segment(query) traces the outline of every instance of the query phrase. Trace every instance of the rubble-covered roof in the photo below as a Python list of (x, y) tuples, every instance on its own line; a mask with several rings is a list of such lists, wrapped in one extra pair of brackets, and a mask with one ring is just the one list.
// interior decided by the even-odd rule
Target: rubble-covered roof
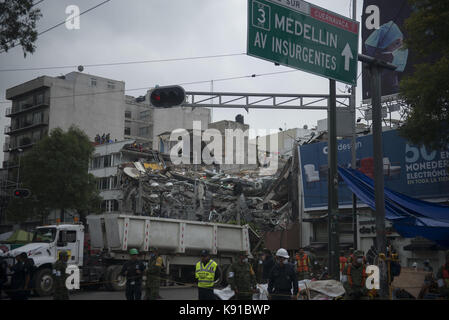
[[(141, 215), (157, 216), (181, 219), (227, 223), (236, 223), (238, 214), (240, 214), (241, 222), (250, 224), (259, 231), (270, 230), (276, 230), (279, 225), (285, 225), (290, 216), (291, 207), (288, 203), (288, 196), (284, 188), (279, 188), (280, 184), (278, 180), (285, 181), (285, 173), (289, 171), (282, 167), (276, 174), (264, 177), (263, 168), (241, 171), (232, 175), (218, 170), (219, 166), (179, 165), (166, 167), (165, 163), (149, 163), (133, 162), (124, 164), (119, 167), (119, 183), (123, 193), (123, 211), (140, 213), (139, 202), (139, 189), (142, 202), (141, 207)], [(277, 189), (283, 190), (281, 195), (272, 196)], [(284, 166), (291, 166), (290, 161)]]

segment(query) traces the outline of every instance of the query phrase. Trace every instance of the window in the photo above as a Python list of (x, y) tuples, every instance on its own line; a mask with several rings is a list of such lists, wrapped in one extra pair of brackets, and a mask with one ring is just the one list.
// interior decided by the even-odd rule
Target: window
[(106, 155), (108, 156), (104, 156), (104, 167), (108, 167), (112, 166), (112, 155)]
[(150, 119), (150, 110), (146, 110), (141, 112), (140, 113), (140, 120), (143, 121), (149, 121)]
[(91, 87), (96, 87), (97, 85), (97, 79), (93, 78), (91, 78), (91, 84), (90, 82)]
[(107, 83), (107, 88), (110, 89), (115, 89), (115, 84), (116, 83), (109, 81)]
[(92, 169), (96, 169), (104, 167), (103, 166), (103, 158), (101, 157), (97, 157), (92, 160)]
[(56, 228), (38, 228), (34, 233), (32, 242), (41, 242), (50, 243), (54, 241), (56, 234)]
[(37, 112), (33, 114), (33, 124), (38, 124), (43, 123), (43, 112)]
[(132, 118), (132, 112), (130, 111), (125, 111), (125, 118)]
[(113, 154), (113, 165), (116, 166), (120, 164), (121, 164), (121, 160), (120, 160), (121, 158), (120, 153), (116, 153), (118, 154)]
[(37, 105), (45, 103), (44, 102), (44, 93), (38, 93), (36, 96), (36, 103)]
[(63, 231), (59, 233), (59, 241), (63, 242), (72, 243), (76, 242), (76, 231), (72, 230), (66, 230), (68, 231)]
[(124, 134), (127, 135), (131, 135), (131, 128), (127, 127), (125, 127)]
[(108, 190), (109, 188), (109, 178), (99, 178), (97, 181), (97, 186), (98, 190)]
[(147, 136), (149, 133), (149, 127), (143, 127), (139, 128), (139, 136)]

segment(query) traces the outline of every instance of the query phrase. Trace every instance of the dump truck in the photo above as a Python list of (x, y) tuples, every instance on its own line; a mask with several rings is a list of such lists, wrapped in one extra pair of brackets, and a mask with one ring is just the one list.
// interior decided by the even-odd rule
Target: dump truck
[[(224, 269), (231, 264), (239, 251), (250, 253), (249, 227), (236, 225), (193, 221), (122, 214), (104, 214), (87, 216), (87, 233), (83, 224), (62, 224), (36, 227), (32, 243), (6, 253), (10, 260), (21, 252), (26, 252), (29, 258), (33, 259), (35, 266), (32, 277), (33, 290), (37, 295), (42, 296), (50, 295), (53, 289), (52, 266), (63, 249), (69, 253), (68, 263), (80, 267), (80, 284), (103, 285), (110, 290), (121, 290), (125, 288), (126, 280), (119, 275), (124, 262), (130, 259), (129, 249), (134, 248), (139, 250), (141, 260), (149, 261), (149, 249), (153, 247), (157, 248), (163, 260), (166, 274), (166, 284), (170, 285), (178, 283), (192, 283), (194, 279), (194, 267), (200, 258), (200, 250), (208, 249), (215, 261)], [(89, 239), (89, 251), (85, 245), (85, 239)]]

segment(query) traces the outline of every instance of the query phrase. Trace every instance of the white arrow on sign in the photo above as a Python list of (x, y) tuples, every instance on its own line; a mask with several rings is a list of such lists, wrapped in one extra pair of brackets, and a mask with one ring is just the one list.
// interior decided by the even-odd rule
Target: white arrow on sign
[(354, 58), (352, 53), (351, 50), (349, 43), (347, 43), (341, 55), (345, 57), (345, 65), (344, 69), (347, 71), (349, 71), (350, 62), (351, 61), (349, 60)]

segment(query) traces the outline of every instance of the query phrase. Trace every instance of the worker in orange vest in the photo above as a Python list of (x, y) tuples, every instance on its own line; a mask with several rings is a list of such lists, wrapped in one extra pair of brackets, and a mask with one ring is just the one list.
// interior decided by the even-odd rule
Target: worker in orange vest
[(342, 279), (343, 285), (346, 292), (345, 300), (353, 300), (368, 299), (368, 291), (365, 285), (366, 279), (367, 278), (366, 271), (366, 266), (364, 260), (364, 253), (358, 250), (354, 252), (354, 260), (348, 264), (343, 274)]
[(310, 259), (307, 254), (306, 255), (303, 248), (301, 248), (297, 254), (296, 256), (298, 280), (300, 280), (309, 279), (310, 277), (311, 264)]

